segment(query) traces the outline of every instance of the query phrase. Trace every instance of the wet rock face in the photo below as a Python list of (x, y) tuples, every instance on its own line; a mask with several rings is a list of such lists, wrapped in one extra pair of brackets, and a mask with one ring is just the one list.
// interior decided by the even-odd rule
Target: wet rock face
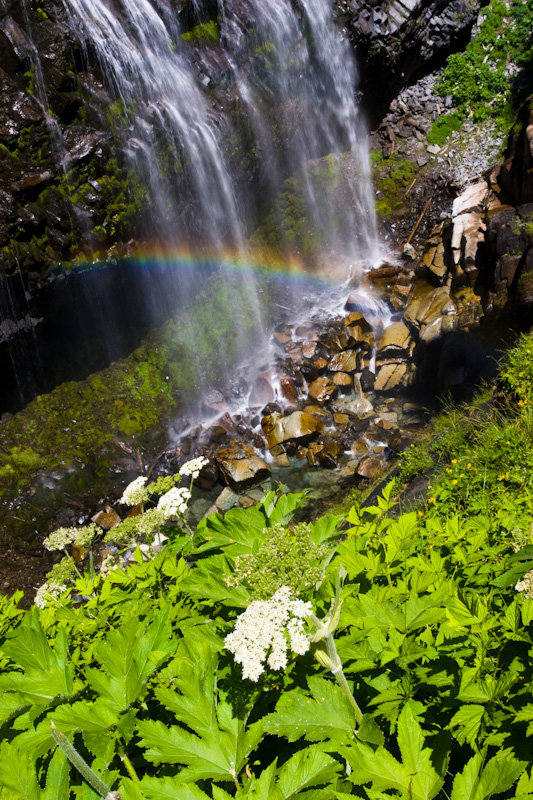
[(476, 1), (471, 3), (461, 0), (397, 0), (390, 2), (360, 0), (344, 0), (338, 3), (339, 15), (348, 30), (358, 56), (361, 72), (362, 91), (367, 98), (368, 111), (373, 121), (378, 121), (383, 115), (389, 102), (409, 81), (411, 76), (420, 71), (424, 64), (442, 59), (454, 49), (462, 48), (468, 41), (481, 4)]

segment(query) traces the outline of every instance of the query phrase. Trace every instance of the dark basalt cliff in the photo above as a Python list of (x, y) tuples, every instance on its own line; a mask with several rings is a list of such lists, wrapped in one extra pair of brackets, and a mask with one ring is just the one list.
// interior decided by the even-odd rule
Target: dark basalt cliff
[[(2, 102), (0, 109), (0, 272), (5, 275), (23, 272), (29, 289), (43, 282), (58, 263), (68, 263), (81, 254), (99, 253), (103, 257), (127, 252), (129, 240), (139, 235), (138, 218), (145, 194), (136, 176), (129, 173), (116, 136), (118, 110), (113, 90), (89, 43), (76, 38), (61, 0), (0, 0), (0, 79)], [(367, 2), (343, 0), (336, 4), (340, 20), (348, 31), (360, 64), (362, 99), (368, 115), (374, 124), (401, 87), (443, 60), (450, 50), (461, 46), (467, 40), (480, 3), (458, 0)], [(203, 52), (202, 65), (213, 65), (207, 90), (218, 100), (231, 104), (231, 86), (224, 85), (224, 53), (220, 42), (197, 39), (190, 45), (192, 62), (202, 48), (210, 49), (207, 61)], [(191, 3), (177, 1), (174, 6), (185, 32), (199, 23), (216, 20), (219, 10), (217, 2)], [(253, 155), (245, 155), (235, 169), (243, 181), (255, 181)], [(253, 23), (253, 3), (238, 2)]]
[(348, 31), (357, 55), (361, 76), (361, 87), (366, 114), (374, 127), (384, 115), (390, 102), (403, 88), (441, 64), (445, 56), (453, 51), (463, 49), (469, 40), (472, 28), (482, 3), (465, 0), (435, 0), (429, 3), (422, 0), (395, 0), (391, 2), (380, 0), (341, 0), (338, 4), (339, 14)]

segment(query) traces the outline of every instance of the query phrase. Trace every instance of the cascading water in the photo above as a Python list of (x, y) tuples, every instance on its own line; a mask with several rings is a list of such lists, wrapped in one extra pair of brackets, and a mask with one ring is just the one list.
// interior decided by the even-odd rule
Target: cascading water
[[(122, 105), (117, 123), (127, 155), (149, 187), (151, 206), (149, 230), (166, 244), (186, 243), (194, 250), (207, 249), (212, 254), (226, 246), (243, 253), (244, 243), (268, 205), (273, 203), (273, 221), (284, 228), (283, 209), (275, 198), (285, 179), (293, 177), (297, 215), (305, 217), (305, 233), (316, 240), (307, 243), (309, 251), (333, 247), (352, 261), (375, 261), (378, 250), (365, 140), (355, 100), (357, 77), (348, 42), (334, 24), (330, 4), (324, 0), (304, 0), (298, 8), (288, 0), (266, 0), (260, 3), (219, 3), (218, 32), (213, 21), (205, 46), (200, 46), (204, 25), (184, 35), (171, 0), (63, 0), (82, 39), (92, 45)], [(236, 153), (246, 151), (256, 175), (251, 184), (237, 164)], [(294, 219), (286, 247), (302, 245), (294, 231), (302, 221)]]
[[(138, 322), (142, 316), (145, 329), (194, 301), (215, 265), (231, 263), (232, 269), (220, 268), (224, 292), (211, 288), (201, 301), (208, 306), (214, 299), (232, 321), (222, 336), (216, 313), (209, 306), (202, 314), (213, 327), (209, 344), (213, 365), (227, 378), (238, 361), (253, 353), (257, 369), (269, 367), (264, 301), (252, 270), (232, 267), (268, 263), (273, 254), (279, 265), (295, 263), (306, 272), (326, 274), (328, 281), (339, 284), (380, 259), (364, 130), (356, 104), (357, 74), (349, 43), (335, 23), (329, 0), (233, 0), (218, 0), (217, 11), (199, 0), (177, 4), (175, 0), (62, 0), (75, 38), (83, 44), (89, 69), (101, 76), (115, 101), (105, 112), (121, 155), (147, 192), (136, 236), (149, 249), (145, 263), (162, 253), (172, 265), (176, 251), (209, 264), (207, 271), (172, 268), (154, 274), (151, 289), (145, 280), (139, 293), (147, 311), (143, 313), (136, 298), (131, 304)], [(51, 131), (52, 150), (69, 191), (68, 158), (59, 122), (47, 111), (47, 88), (37, 49), (31, 44), (36, 88)], [(198, 389), (213, 384), (213, 369), (207, 376), (197, 331), (179, 331), (178, 344), (196, 364)], [(116, 346), (118, 340), (135, 341), (115, 328), (116, 314), (110, 313), (101, 327), (102, 341), (95, 348), (115, 359), (125, 353)], [(290, 286), (281, 299), (286, 306), (298, 308), (300, 288), (291, 293)], [(112, 297), (87, 297), (86, 306), (113, 304)], [(47, 380), (36, 388), (45, 392), (54, 386)], [(75, 192), (71, 193), (72, 214), (76, 214)], [(83, 359), (94, 370), (104, 365)], [(56, 373), (47, 360), (46, 376)], [(90, 280), (88, 294), (98, 291)], [(83, 210), (82, 231), (89, 217)], [(42, 354), (35, 346), (35, 364)], [(23, 401), (32, 399), (25, 389)]]

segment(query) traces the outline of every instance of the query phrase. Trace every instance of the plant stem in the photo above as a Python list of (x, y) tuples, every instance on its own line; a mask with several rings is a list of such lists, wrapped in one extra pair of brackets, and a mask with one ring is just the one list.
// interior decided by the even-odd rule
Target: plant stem
[(238, 781), (237, 776), (235, 771), (231, 771), (232, 776), (237, 790), (238, 795), (242, 796), (242, 791), (240, 785)]
[(330, 669), (342, 691), (351, 704), (354, 710), (357, 723), (361, 725), (363, 714), (354, 697), (350, 689), (342, 668), (342, 663), (338, 655), (332, 633), (325, 639), (327, 651), (332, 665)]
[(129, 758), (125, 752), (122, 752), (120, 757), (123, 762), (130, 777), (134, 782), (139, 782), (139, 778)]
[(102, 798), (107, 798), (110, 796), (116, 796), (117, 793), (112, 793), (112, 791), (92, 769), (88, 765), (77, 751), (74, 746), (60, 730), (51, 722), (52, 735), (57, 744), (65, 754), (70, 762), (78, 771), (85, 780)]
[(91, 581), (94, 581), (94, 559), (92, 546), (89, 550), (89, 561), (90, 575)]

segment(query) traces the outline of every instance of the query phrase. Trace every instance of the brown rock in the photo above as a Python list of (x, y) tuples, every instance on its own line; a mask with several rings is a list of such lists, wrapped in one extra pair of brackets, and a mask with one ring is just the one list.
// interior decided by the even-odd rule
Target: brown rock
[(373, 328), (372, 326), (360, 311), (356, 311), (344, 317), (342, 324), (344, 328), (355, 326), (357, 326), (365, 333), (372, 332)]
[(337, 388), (333, 382), (328, 377), (319, 377), (310, 384), (308, 392), (310, 397), (311, 397), (321, 404), (327, 402), (333, 395), (336, 392)]
[(224, 479), (234, 489), (241, 489), (261, 482), (270, 476), (271, 470), (264, 460), (260, 458), (250, 446), (233, 440), (228, 447), (221, 450), (216, 454), (215, 459)]
[(316, 360), (315, 360), (313, 364), (314, 368), (318, 370), (322, 370), (326, 368), (328, 364), (327, 360), (324, 358), (320, 358)]
[(308, 413), (318, 417), (324, 420), (325, 419), (329, 418), (330, 414), (328, 410), (320, 406), (314, 405), (305, 405), (304, 411)]
[(298, 400), (298, 392), (291, 378), (284, 377), (280, 379), (280, 389), (282, 394), (290, 403), (297, 404)]
[(358, 465), (356, 472), (361, 477), (373, 480), (378, 474), (382, 466), (382, 460), (373, 456), (364, 456), (361, 460)]
[(408, 327), (402, 322), (396, 322), (386, 328), (383, 333), (379, 341), (378, 350), (378, 358), (396, 357), (401, 356), (408, 358), (411, 354), (414, 347), (414, 342)]
[(357, 355), (355, 351), (351, 350), (346, 350), (333, 356), (330, 360), (328, 366), (329, 370), (333, 372), (338, 372), (351, 373), (356, 371), (357, 367)]
[(302, 346), (302, 354), (304, 358), (309, 359), (313, 358), (316, 353), (318, 346), (317, 342), (311, 341), (305, 341)]
[(352, 386), (353, 381), (351, 376), (344, 372), (339, 372), (334, 374), (333, 379), (333, 383), (338, 386), (345, 387)]
[(279, 332), (274, 334), (274, 337), (276, 341), (280, 344), (286, 344), (291, 341), (291, 333), (289, 332)]
[(304, 443), (316, 437), (323, 430), (323, 423), (315, 416), (304, 411), (296, 411), (285, 417), (278, 415), (271, 415), (271, 419), (266, 418), (262, 420), (263, 429), (266, 433), (268, 446), (272, 448), (285, 442), (296, 441), (300, 444)]
[(374, 386), (374, 391), (388, 391), (394, 388), (404, 385), (407, 374), (407, 365), (404, 363), (389, 363), (380, 367), (376, 379)]
[(109, 530), (117, 525), (121, 522), (121, 519), (117, 512), (110, 506), (106, 506), (105, 510), (97, 512), (90, 520), (95, 523), (105, 530)]

